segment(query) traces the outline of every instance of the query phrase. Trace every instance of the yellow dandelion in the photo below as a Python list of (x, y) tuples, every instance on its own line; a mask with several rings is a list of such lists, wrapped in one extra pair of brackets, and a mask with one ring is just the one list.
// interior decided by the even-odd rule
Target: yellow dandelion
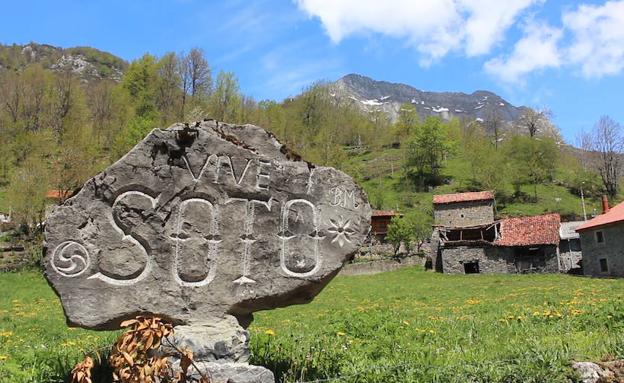
[(275, 331), (271, 329), (266, 329), (264, 333), (267, 335), (271, 336), (275, 336), (276, 335)]
[(344, 336), (347, 334), (343, 332), (341, 332), (340, 331), (336, 333), (338, 337), (339, 336)]
[(0, 361), (4, 361), (8, 359), (8, 355), (0, 355)]

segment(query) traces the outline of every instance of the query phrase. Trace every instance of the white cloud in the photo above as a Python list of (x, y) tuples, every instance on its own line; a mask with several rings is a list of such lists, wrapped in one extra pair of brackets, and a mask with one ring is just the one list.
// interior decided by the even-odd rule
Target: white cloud
[(624, 67), (624, 1), (609, 1), (601, 6), (593, 5), (581, 5), (574, 11), (563, 13), (563, 24), (573, 35), (573, 42), (565, 51), (569, 62), (580, 66), (581, 72), (585, 77), (598, 77), (620, 73)]
[(507, 83), (517, 83), (521, 81), (525, 75), (534, 71), (550, 68), (556, 68), (562, 66), (562, 58), (557, 45), (562, 36), (562, 30), (543, 24), (529, 22), (524, 27), (524, 35), (520, 40), (515, 43), (514, 48), (511, 54), (505, 57), (499, 57), (489, 60), (483, 65), (486, 72), (494, 76)]
[(542, 2), (542, 0), (416, 0), (296, 0), (299, 7), (310, 15), (319, 18), (331, 39), (336, 43), (353, 34), (376, 33), (404, 39), (421, 53), (425, 63), (441, 58), (451, 51), (461, 51), (468, 56), (475, 56), (489, 53), (493, 46), (502, 41), (507, 30), (524, 10), (533, 4)]

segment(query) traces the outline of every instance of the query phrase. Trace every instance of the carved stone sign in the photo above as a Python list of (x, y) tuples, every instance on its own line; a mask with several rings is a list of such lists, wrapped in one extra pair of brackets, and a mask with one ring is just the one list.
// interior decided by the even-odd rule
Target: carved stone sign
[(176, 124), (165, 130), (155, 130), (120, 160), (86, 183), (79, 193), (54, 211), (46, 222), (45, 275), (61, 298), (66, 316), (71, 324), (89, 328), (116, 328), (121, 321), (143, 313), (159, 315), (178, 324), (203, 323), (232, 314), (244, 327), (250, 322), (251, 312), (310, 301), (336, 274), (344, 262), (358, 249), (368, 232), (371, 211), (365, 195), (349, 176), (335, 169), (311, 165), (290, 152), (269, 133), (259, 127), (224, 124), (209, 120), (191, 126)]

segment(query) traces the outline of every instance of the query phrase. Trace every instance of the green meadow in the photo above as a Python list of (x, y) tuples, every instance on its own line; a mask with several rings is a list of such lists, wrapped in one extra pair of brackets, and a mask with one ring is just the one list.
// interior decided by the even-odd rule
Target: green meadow
[[(339, 276), (310, 304), (257, 313), (251, 328), (252, 363), (269, 367), (281, 382), (317, 381), (356, 382), (563, 382), (576, 381), (569, 364), (573, 361), (624, 358), (624, 281), (557, 275), (445, 275), (426, 272), (420, 268), (408, 268), (371, 276)], [(98, 332), (68, 328), (58, 299), (38, 271), (0, 274), (0, 382), (63, 382), (74, 364), (88, 354), (105, 356), (118, 332)]]

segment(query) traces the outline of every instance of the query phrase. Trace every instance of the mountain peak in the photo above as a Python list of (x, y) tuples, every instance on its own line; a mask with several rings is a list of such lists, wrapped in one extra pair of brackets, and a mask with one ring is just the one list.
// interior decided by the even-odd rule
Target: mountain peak
[(409, 103), (413, 104), (421, 117), (438, 116), (447, 120), (454, 117), (465, 120), (485, 121), (489, 114), (495, 113), (502, 121), (510, 123), (518, 119), (524, 108), (514, 106), (493, 92), (485, 90), (477, 90), (470, 94), (459, 92), (437, 92), (423, 91), (406, 84), (375, 80), (359, 74), (352, 73), (344, 76), (333, 84), (336, 96), (351, 100), (365, 111), (380, 110), (387, 113), (394, 122), (397, 118), (402, 104)]

